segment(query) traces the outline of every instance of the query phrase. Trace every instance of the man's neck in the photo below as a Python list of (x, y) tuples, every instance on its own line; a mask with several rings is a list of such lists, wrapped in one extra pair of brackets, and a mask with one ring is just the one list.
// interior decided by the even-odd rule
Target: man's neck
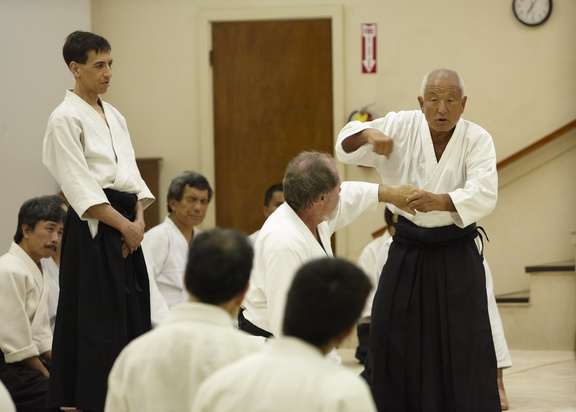
[(73, 93), (77, 95), (93, 107), (100, 107), (99, 102), (99, 95), (88, 91), (84, 89), (78, 84), (77, 83), (75, 87), (72, 91)]
[(183, 225), (181, 222), (171, 216), (169, 216), (169, 217), (175, 225), (180, 231), (186, 239), (189, 244), (192, 240), (194, 235), (194, 226)]
[(320, 239), (317, 228), (322, 221), (322, 219), (310, 208), (303, 211), (297, 212), (296, 213), (302, 221), (308, 228), (314, 236), (319, 243), (322, 244)]
[(443, 154), (453, 134), (455, 129), (453, 127), (450, 131), (444, 132), (439, 132), (434, 130), (430, 128), (431, 135), (436, 157), (437, 161), (439, 161)]
[(40, 256), (31, 252), (25, 240), (24, 240), (17, 244), (18, 245), (34, 262), (40, 269), (41, 267), (40, 261), (42, 257), (43, 256)]
[[(238, 303), (235, 299), (230, 299), (232, 300), (216, 305), (212, 305), (222, 309), (226, 311), (233, 319), (237, 318), (240, 307)], [(204, 303), (193, 295), (191, 293), (187, 301), (195, 303)]]

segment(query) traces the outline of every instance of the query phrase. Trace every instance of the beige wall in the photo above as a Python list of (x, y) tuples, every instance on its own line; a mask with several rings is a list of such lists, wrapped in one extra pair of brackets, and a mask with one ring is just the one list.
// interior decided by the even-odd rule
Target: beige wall
[[(471, 2), (444, 0), (433, 2), (366, 1), (342, 0), (344, 50), (344, 112), (340, 121), (344, 123), (349, 112), (374, 102), (371, 110), (380, 116), (392, 110), (417, 108), (417, 96), (423, 74), (433, 68), (448, 67), (459, 71), (464, 78), (469, 98), (464, 117), (481, 125), (494, 136), (499, 161), (576, 118), (576, 55), (572, 47), (576, 42), (576, 1), (556, 0), (551, 18), (542, 27), (530, 28), (516, 22), (509, 3), (498, 0)], [(210, 103), (198, 100), (201, 84), (212, 80), (200, 77), (198, 50), (205, 48), (198, 35), (199, 13), (206, 9), (270, 7), (298, 7), (332, 5), (329, 1), (223, 1), (173, 0), (168, 1), (101, 0), (93, 2), (93, 29), (111, 40), (116, 65), (114, 83), (107, 98), (121, 109), (128, 119), (138, 156), (159, 156), (164, 159), (161, 178), (162, 198), (172, 176), (186, 168), (202, 170), (200, 105)], [(576, 227), (574, 208), (575, 156), (574, 149), (502, 190), (499, 205), (493, 215), (482, 222), (491, 238), (486, 251), (494, 273), (496, 293), (529, 288), (524, 265), (573, 258), (568, 236)], [(381, 226), (382, 215), (381, 211), (366, 216), (341, 235), (338, 250), (354, 260), (370, 238), (370, 233)], [(367, 75), (360, 72), (360, 27), (362, 23), (378, 23), (378, 74)], [(344, 178), (379, 181), (374, 171), (346, 166)], [(536, 242), (545, 236), (548, 241)]]
[[(2, 39), (2, 55), (11, 61), (0, 69), (3, 91), (0, 130), (3, 148), (1, 158), (3, 208), (0, 235), (5, 249), (11, 236), (17, 207), (28, 197), (57, 189), (40, 164), (41, 140), (48, 115), (71, 82), (59, 58), (64, 35), (75, 29), (89, 29), (91, 11), (91, 28), (111, 41), (115, 63), (113, 84), (106, 98), (127, 117), (138, 157), (163, 157), (160, 202), (164, 198), (170, 178), (183, 169), (203, 170), (201, 154), (201, 107), (210, 103), (200, 96), (201, 85), (212, 80), (200, 76), (199, 15), (205, 9), (288, 7), (303, 10), (310, 6), (332, 6), (333, 2), (303, 0), (299, 1), (137, 0), (93, 0), (89, 11), (89, 2), (73, 0), (36, 1), (0, 0)], [(453, 0), (430, 2), (367, 1), (345, 0), (342, 4), (343, 70), (343, 109), (336, 120), (344, 123), (349, 112), (371, 103), (374, 112), (380, 116), (391, 110), (414, 109), (422, 75), (428, 70), (443, 66), (458, 70), (465, 79), (469, 98), (464, 118), (480, 124), (492, 133), (500, 160), (576, 118), (576, 55), (572, 46), (576, 43), (576, 1), (555, 0), (552, 18), (541, 27), (528, 28), (515, 21), (509, 1), (464, 2)], [(491, 239), (486, 252), (494, 272), (496, 292), (506, 292), (528, 287), (522, 266), (573, 258), (573, 251), (567, 247), (570, 232), (576, 230), (574, 203), (575, 154), (573, 148), (502, 189), (496, 212), (482, 222)], [(380, 212), (367, 215), (339, 236), (339, 252), (354, 259), (375, 229), (382, 225)], [(378, 74), (360, 74), (360, 23), (378, 23)], [(344, 178), (378, 181), (374, 171), (346, 166)]]
[(7, 251), (16, 229), (18, 210), (24, 201), (35, 196), (57, 193), (59, 188), (42, 163), (42, 141), (49, 115), (64, 98), (65, 89), (73, 87), (73, 78), (66, 68), (61, 52), (65, 37), (74, 30), (90, 30), (90, 0), (0, 0), (0, 109), (0, 255)]

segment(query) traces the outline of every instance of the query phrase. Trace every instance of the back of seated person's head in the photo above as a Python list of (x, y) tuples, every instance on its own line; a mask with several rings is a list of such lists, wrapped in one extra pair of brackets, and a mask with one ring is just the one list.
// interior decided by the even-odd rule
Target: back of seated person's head
[(213, 229), (201, 233), (195, 236), (189, 251), (188, 261), (185, 274), (185, 285), (190, 294), (201, 302), (218, 305), (229, 301), (245, 290), (248, 283), (253, 261), (253, 249), (247, 238), (242, 232), (228, 229)]
[(272, 185), (266, 190), (264, 198), (264, 206), (269, 206), (271, 200), (273, 196), (274, 192), (283, 192), (283, 183), (277, 183)]
[(324, 258), (309, 262), (301, 267), (296, 274), (288, 294), (284, 317), (283, 330), (284, 335), (299, 338), (318, 347), (325, 345), (346, 331), (354, 327), (360, 315), (372, 286), (370, 281), (363, 271), (353, 264), (345, 260), (333, 258)]

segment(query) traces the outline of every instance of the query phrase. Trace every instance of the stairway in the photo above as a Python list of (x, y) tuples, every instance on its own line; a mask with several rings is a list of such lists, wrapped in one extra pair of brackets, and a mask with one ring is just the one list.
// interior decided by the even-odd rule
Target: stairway
[(525, 291), (514, 294), (504, 295), (497, 297), (499, 311), (501, 316), (508, 345), (510, 349), (519, 350), (545, 350), (574, 351), (576, 347), (576, 275), (574, 261), (526, 267), (526, 271), (530, 276), (530, 287), (529, 294)]

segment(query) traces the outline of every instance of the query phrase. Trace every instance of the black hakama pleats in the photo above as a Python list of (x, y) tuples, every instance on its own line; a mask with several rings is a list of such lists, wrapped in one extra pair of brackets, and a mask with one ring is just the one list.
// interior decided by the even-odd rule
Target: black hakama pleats
[(396, 231), (387, 262), (384, 267), (373, 303), (369, 353), (363, 375), (370, 385), (379, 412), (425, 411), (430, 412), (488, 412), (501, 410), (497, 385), (497, 365), (488, 314), (483, 259), (475, 241), (479, 233), (475, 225), (462, 229), (454, 225), (436, 228), (422, 228), (401, 217), (396, 225)]
[[(100, 222), (96, 237), (92, 239), (87, 222), (80, 219), (71, 207), (66, 218), (62, 247), (60, 274), (60, 293), (54, 335), (49, 395), (49, 407), (73, 406), (85, 411), (103, 411), (107, 388), (107, 377), (116, 358), (125, 345), (136, 337), (151, 329), (149, 280), (141, 247), (126, 258), (122, 258), (122, 239), (119, 231)], [(133, 222), (137, 199), (135, 195), (106, 189), (105, 192), (111, 205), (125, 217)]]

